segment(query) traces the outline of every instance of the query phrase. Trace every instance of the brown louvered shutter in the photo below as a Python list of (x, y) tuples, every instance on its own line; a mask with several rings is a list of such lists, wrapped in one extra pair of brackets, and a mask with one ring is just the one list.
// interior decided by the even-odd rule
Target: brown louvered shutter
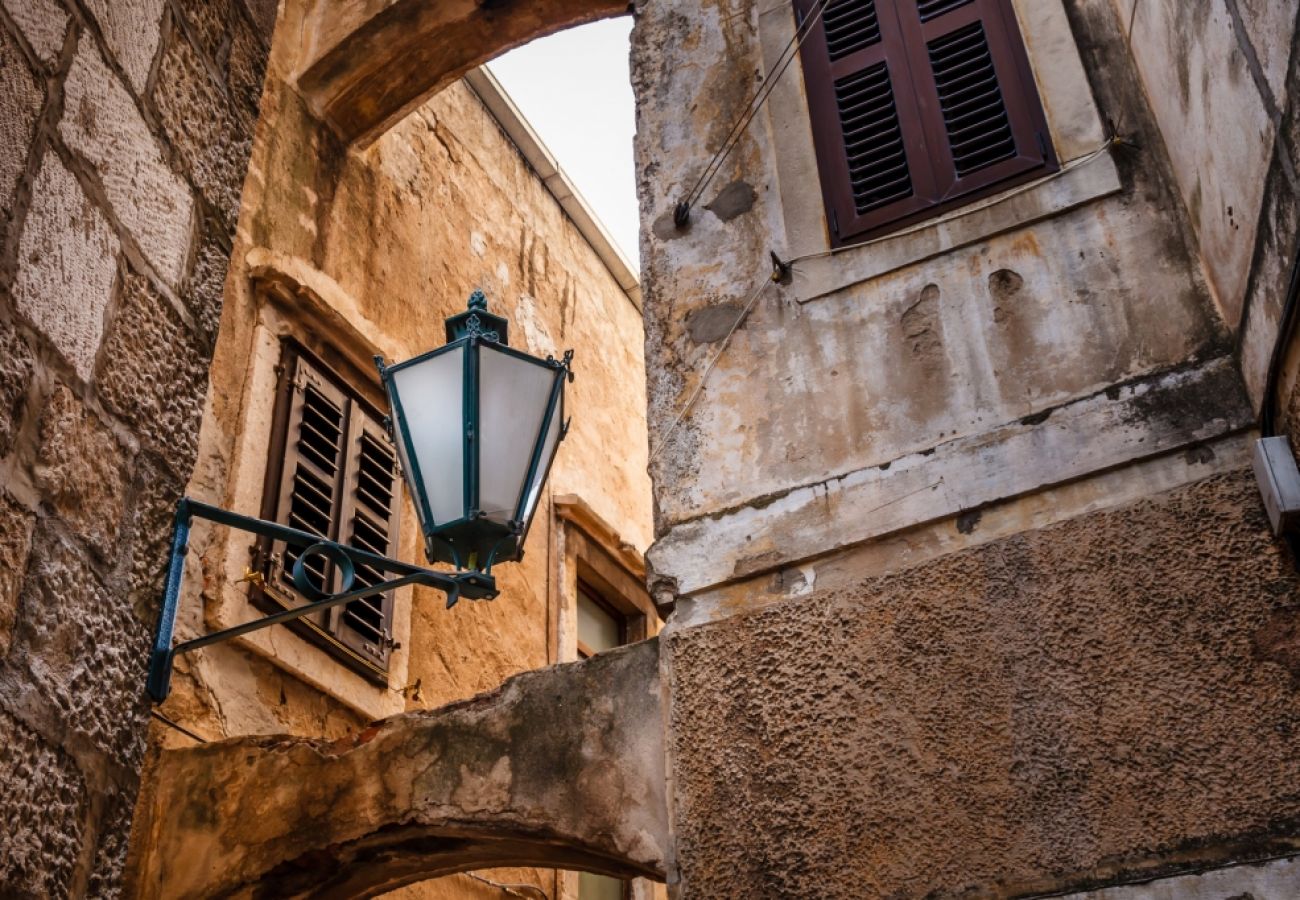
[[(344, 493), (342, 521), (345, 543), (384, 556), (394, 556), (396, 551), (399, 490), (394, 449), (385, 430), (380, 423), (356, 404), (349, 441), (346, 489)], [(386, 667), (393, 644), (391, 628), (393, 598), (391, 591), (334, 608), (330, 629), (344, 644), (381, 667)], [(361, 564), (356, 570), (354, 587), (370, 586), (386, 579), (385, 573)]]
[[(833, 246), (852, 243), (925, 218), (1054, 169), (1056, 163), (1018, 28), (1008, 0), (829, 0), (801, 50), (821, 180)], [(823, 0), (794, 0), (800, 24), (822, 7)]]
[[(284, 345), (264, 498), (263, 516), (331, 540), (347, 543), (387, 556), (395, 555), (400, 494), (392, 445), (375, 412), (337, 377), (292, 344)], [(392, 592), (305, 617), (292, 625), (298, 632), (336, 654), (352, 668), (376, 680), (383, 680), (391, 650)], [(282, 542), (263, 541), (259, 548), (263, 586), (254, 595), (263, 604), (290, 607), (309, 602), (293, 586), (292, 571), (301, 551)], [(342, 586), (338, 572), (318, 555), (305, 563), (310, 582), (319, 589), (335, 592)], [(383, 581), (383, 574), (367, 566), (358, 566), (353, 588)]]

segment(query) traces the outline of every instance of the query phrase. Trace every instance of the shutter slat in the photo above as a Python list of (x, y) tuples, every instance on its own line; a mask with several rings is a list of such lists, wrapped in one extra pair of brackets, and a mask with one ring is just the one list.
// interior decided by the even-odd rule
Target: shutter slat
[(973, 0), (917, 0), (917, 9), (923, 23), (966, 5)]
[(879, 42), (881, 36), (874, 0), (830, 0), (822, 15), (826, 36), (828, 53), (831, 60), (835, 61)]
[(977, 22), (930, 42), (927, 47), (949, 144), (958, 178), (1016, 155), (1016, 144), (983, 24)]
[(913, 194), (913, 188), (887, 64), (882, 62), (838, 81), (834, 86), (855, 208), (860, 215)]

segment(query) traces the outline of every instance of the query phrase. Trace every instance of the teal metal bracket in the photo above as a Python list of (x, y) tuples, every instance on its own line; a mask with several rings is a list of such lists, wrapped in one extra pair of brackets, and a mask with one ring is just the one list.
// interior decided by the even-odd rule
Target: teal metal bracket
[[(147, 690), (153, 700), (160, 703), (168, 697), (174, 657), (187, 652), (410, 584), (418, 584), (438, 589), (446, 595), (448, 610), (462, 597), (475, 600), (495, 598), (499, 594), (493, 576), (482, 571), (439, 572), (395, 560), (279, 524), (240, 515), (184, 497), (178, 502), (163, 599), (150, 659)], [(202, 519), (304, 548), (293, 571), (294, 583), (305, 596), (313, 597), (312, 602), (172, 646), (191, 527), (195, 519)], [(342, 586), (337, 593), (323, 593), (310, 584), (303, 568), (303, 560), (320, 554), (329, 558), (338, 569)], [(395, 577), (375, 585), (352, 590), (353, 574), (360, 563)]]

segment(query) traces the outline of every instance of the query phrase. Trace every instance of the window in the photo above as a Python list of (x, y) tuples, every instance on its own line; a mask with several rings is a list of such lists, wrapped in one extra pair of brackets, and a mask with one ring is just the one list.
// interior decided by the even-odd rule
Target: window
[[(377, 411), (336, 375), (294, 343), (283, 344), (263, 505), (263, 517), (386, 556), (395, 556), (400, 493), (394, 449)], [(389, 657), (394, 647), (392, 635), (392, 591), (298, 619), (298, 632), (330, 651), (355, 670), (377, 682), (386, 683)], [(258, 546), (255, 567), (263, 578), (253, 597), (263, 606), (293, 607), (309, 601), (293, 587), (292, 572), (301, 550), (264, 539)], [(340, 588), (339, 576), (328, 561), (316, 555), (303, 563), (311, 583), (319, 590), (334, 592)], [(384, 574), (367, 566), (357, 566), (353, 588), (384, 581)]]
[(801, 49), (819, 171), (832, 244), (838, 246), (872, 237), (1057, 169), (1056, 160), (1010, 0), (794, 0), (800, 24), (825, 3), (824, 11)]
[(625, 617), (587, 583), (579, 580), (577, 602), (577, 646), (579, 658), (585, 659), (603, 651), (627, 644), (627, 625)]

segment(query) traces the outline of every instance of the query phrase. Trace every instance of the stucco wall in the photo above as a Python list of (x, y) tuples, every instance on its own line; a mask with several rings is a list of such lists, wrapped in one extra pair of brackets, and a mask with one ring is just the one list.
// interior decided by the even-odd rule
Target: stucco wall
[[(1151, 409), (1196, 409), (1194, 419), (1220, 434), (1240, 428), (1248, 418), (1239, 387), (1202, 388), (1232, 368), (1230, 338), (1204, 280), (1167, 157), (1127, 56), (1124, 33), (1110, 4), (1093, 0), (1052, 1), (1052, 16), (1039, 4), (1016, 4), (1036, 66), (1048, 73), (1055, 59), (1075, 60), (1081, 78), (1039, 77), (1055, 143), (1076, 164), (1058, 178), (956, 223), (932, 226), (859, 250), (796, 263), (790, 286), (767, 286), (717, 362), (694, 409), (669, 433), (739, 312), (769, 275), (768, 251), (807, 253), (818, 237), (789, 230), (799, 167), (783, 157), (809, 147), (806, 118), (778, 112), (775, 99), (752, 124), (692, 213), (689, 229), (675, 229), (671, 214), (743, 107), (755, 71), (768, 71), (764, 19), (786, 14), (746, 5), (647, 3), (638, 19), (634, 58), (643, 136), (638, 145), (642, 215), (653, 227), (643, 239), (651, 432), (664, 449), (653, 462), (658, 538), (649, 558), (665, 599), (831, 549), (1129, 462), (1158, 449), (1215, 436), (1174, 427)], [(1120, 119), (1134, 144), (1089, 154), (1082, 136)], [(715, 206), (714, 198), (742, 184), (752, 189), (752, 204)], [(1141, 410), (1126, 407), (1126, 390), (1168, 398)], [(783, 74), (781, 92), (799, 94), (798, 65)], [(889, 489), (857, 490), (879, 478)]]
[(254, 127), (274, 10), (265, 3), (223, 0), (170, 5), (162, 0), (6, 0), (0, 8), (0, 434), (0, 820), (0, 894), (5, 896), (116, 897), (145, 743), (148, 710), (143, 691), (149, 634), (156, 614), (172, 506), (191, 475), (221, 287)]
[(1292, 561), (1271, 539), (1249, 469), (1220, 475), (1163, 495), (994, 542), (883, 577), (868, 577), (751, 614), (668, 632), (675, 825), (682, 897), (1008, 896), (1049, 891), (1272, 853), (1292, 847), (1300, 800), (1286, 787), (1298, 776), (1293, 736), (1300, 720), (1294, 635), (1300, 589)]

